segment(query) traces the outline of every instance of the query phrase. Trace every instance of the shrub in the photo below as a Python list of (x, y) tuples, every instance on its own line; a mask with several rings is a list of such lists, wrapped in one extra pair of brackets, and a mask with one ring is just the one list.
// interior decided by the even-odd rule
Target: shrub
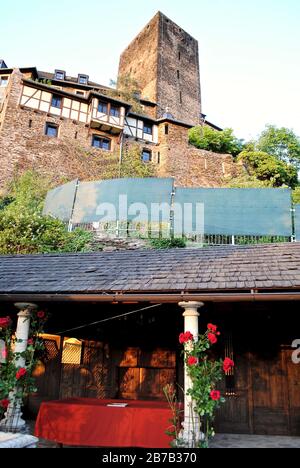
[(180, 238), (171, 238), (169, 239), (152, 239), (150, 240), (150, 244), (153, 248), (158, 249), (162, 249), (181, 248), (185, 248), (186, 246), (186, 242), (184, 239)]
[(237, 160), (243, 162), (249, 174), (262, 181), (269, 181), (273, 187), (280, 187), (284, 185), (294, 188), (298, 183), (298, 175), (295, 167), (283, 161), (278, 160), (276, 157), (264, 152), (252, 151), (242, 151)]
[(225, 129), (222, 131), (217, 131), (207, 126), (196, 126), (189, 131), (189, 142), (197, 148), (224, 154), (230, 154), (236, 156), (241, 152), (243, 148), (243, 144), (241, 140), (237, 139), (233, 134), (233, 129)]

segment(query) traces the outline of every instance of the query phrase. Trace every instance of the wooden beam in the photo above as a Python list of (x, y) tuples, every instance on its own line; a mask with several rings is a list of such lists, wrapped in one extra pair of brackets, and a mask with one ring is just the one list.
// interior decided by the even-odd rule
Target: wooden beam
[(131, 302), (142, 303), (148, 302), (153, 303), (178, 303), (182, 301), (215, 302), (245, 302), (294, 301), (300, 301), (300, 291), (264, 292), (256, 292), (224, 292), (220, 293), (216, 292), (198, 293), (176, 293), (170, 294), (156, 293), (132, 293), (117, 293), (113, 294), (109, 293), (89, 294), (75, 294), (56, 294), (52, 293), (32, 294), (28, 293), (18, 294), (0, 294), (0, 302), (20, 302), (24, 301), (43, 302), (68, 302), (121, 303)]

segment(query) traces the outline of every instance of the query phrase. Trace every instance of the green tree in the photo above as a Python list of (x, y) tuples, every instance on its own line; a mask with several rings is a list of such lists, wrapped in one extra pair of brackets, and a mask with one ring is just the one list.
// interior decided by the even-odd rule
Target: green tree
[(297, 186), (293, 191), (293, 202), (296, 204), (300, 204), (300, 186)]
[(269, 181), (272, 187), (277, 187), (286, 186), (294, 188), (298, 183), (298, 176), (296, 168), (290, 164), (280, 160), (276, 157), (264, 152), (252, 151), (242, 151), (238, 157), (238, 161), (243, 163), (246, 168), (249, 175), (256, 178), (261, 181)]
[(140, 102), (141, 90), (139, 83), (128, 74), (119, 77), (117, 81), (111, 80), (111, 86), (113, 86), (113, 89), (105, 90), (105, 93), (110, 96), (118, 99), (118, 98), (130, 104), (131, 104), (133, 111), (140, 114), (144, 114), (144, 110)]
[(289, 163), (300, 169), (300, 138), (290, 129), (284, 127), (278, 128), (273, 125), (268, 125), (262, 133), (257, 141), (256, 145), (256, 149), (263, 152), (267, 153), (277, 158), (278, 160)]
[(250, 175), (245, 171), (244, 173), (236, 177), (232, 177), (232, 178), (226, 180), (226, 187), (231, 188), (264, 188), (273, 187), (272, 182), (268, 180), (260, 180), (254, 175)]
[(241, 140), (237, 139), (234, 135), (232, 129), (225, 129), (222, 131), (217, 131), (208, 126), (196, 126), (189, 131), (189, 142), (197, 148), (224, 154), (231, 154), (236, 157), (243, 149), (243, 144)]
[(42, 215), (42, 208), (45, 195), (49, 187), (50, 182), (39, 174), (31, 171), (25, 173), (20, 177), (15, 178), (7, 191), (6, 197), (11, 201), (0, 211), (0, 254), (25, 254), (59, 252), (78, 252), (85, 251), (88, 247), (91, 240), (91, 234), (80, 230), (76, 230), (69, 234), (64, 223), (51, 217)]

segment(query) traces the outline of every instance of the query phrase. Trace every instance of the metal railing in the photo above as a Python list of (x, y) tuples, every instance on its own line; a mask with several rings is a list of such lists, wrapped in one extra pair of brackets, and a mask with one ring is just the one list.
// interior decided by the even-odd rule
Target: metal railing
[[(171, 223), (139, 223), (113, 222), (111, 223), (81, 223), (75, 224), (69, 223), (68, 228), (69, 232), (79, 229), (94, 233), (96, 240), (106, 239), (167, 239), (172, 237), (171, 232)], [(266, 235), (262, 236), (244, 235), (204, 234), (199, 235), (193, 234), (185, 234), (183, 237), (189, 246), (231, 245), (249, 245), (293, 242), (296, 240), (292, 237), (280, 236), (270, 236)]]

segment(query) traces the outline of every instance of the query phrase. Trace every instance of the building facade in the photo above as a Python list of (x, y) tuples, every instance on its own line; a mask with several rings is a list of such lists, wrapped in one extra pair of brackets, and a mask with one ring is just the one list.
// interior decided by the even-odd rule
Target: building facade
[[(225, 176), (234, 176), (237, 169), (231, 157), (199, 150), (188, 144), (188, 130), (201, 122), (201, 106), (198, 43), (162, 14), (158, 13), (121, 56), (119, 75), (129, 74), (140, 83), (139, 107), (143, 110), (138, 114), (133, 111), (132, 105), (122, 99), (111, 89), (91, 81), (87, 74), (79, 74), (76, 78), (68, 76), (64, 70), (57, 69), (54, 73), (41, 72), (34, 68), (9, 68), (4, 61), (0, 60), (0, 159), (1, 163), (0, 188), (17, 173), (29, 169), (36, 169), (50, 175), (68, 179), (76, 177), (87, 180), (103, 178), (102, 168), (108, 165), (113, 155), (122, 160), (122, 153), (133, 146), (138, 146), (144, 163), (153, 163), (156, 177), (174, 176), (178, 185), (220, 186)], [(202, 120), (203, 126), (211, 124)]]

